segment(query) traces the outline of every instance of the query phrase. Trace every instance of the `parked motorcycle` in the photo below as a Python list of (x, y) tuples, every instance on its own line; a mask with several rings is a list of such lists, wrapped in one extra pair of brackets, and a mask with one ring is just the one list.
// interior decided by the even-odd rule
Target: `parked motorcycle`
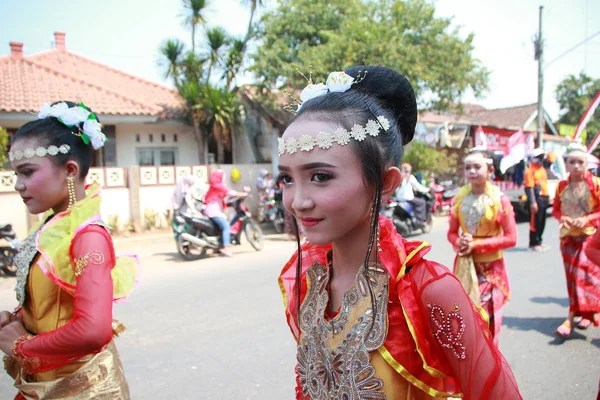
[[(208, 249), (218, 250), (222, 248), (222, 242), (221, 231), (215, 223), (205, 215), (191, 216), (180, 214), (175, 214), (173, 218), (173, 228), (178, 252), (187, 260), (193, 260), (201, 258), (205, 256)], [(242, 234), (245, 234), (246, 238), (253, 248), (258, 251), (262, 249), (264, 244), (263, 233), (260, 227), (252, 218), (250, 211), (242, 203), (245, 198), (238, 197), (234, 197), (227, 200), (227, 207), (233, 207), (235, 211), (235, 215), (230, 223), (231, 227), (231, 245), (241, 245)]]
[(440, 213), (445, 211), (449, 211), (454, 197), (455, 197), (458, 192), (459, 188), (448, 188), (437, 183), (434, 183), (431, 188), (434, 195), (434, 201), (432, 207), (432, 211), (435, 215), (439, 215)]
[(16, 234), (11, 224), (0, 225), (0, 239), (4, 239), (10, 246), (0, 246), (0, 268), (1, 274), (12, 276), (16, 275), (17, 268), (14, 264), (14, 257), (16, 254), (20, 241), (16, 238)]
[(416, 231), (420, 230), (424, 233), (431, 232), (433, 220), (432, 213), (432, 208), (434, 201), (434, 196), (417, 192), (415, 195), (424, 198), (426, 202), (426, 218), (424, 222), (418, 222), (414, 216), (412, 204), (406, 201), (399, 201), (392, 199), (389, 200), (384, 212), (384, 215), (391, 219), (398, 233), (403, 236), (416, 233)]
[(266, 203), (266, 212), (265, 219), (272, 222), (274, 228), (277, 233), (282, 233), (284, 228), (284, 213), (282, 197), (282, 189), (271, 189), (269, 192), (269, 197)]

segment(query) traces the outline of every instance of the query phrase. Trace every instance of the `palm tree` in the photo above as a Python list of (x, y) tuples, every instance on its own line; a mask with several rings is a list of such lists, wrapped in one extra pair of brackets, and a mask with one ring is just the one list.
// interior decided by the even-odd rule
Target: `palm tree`
[(226, 82), (226, 88), (229, 89), (235, 77), (239, 71), (242, 65), (244, 48), (245, 44), (243, 40), (237, 39), (233, 39), (229, 48), (227, 56), (224, 67), (224, 73), (222, 77)]
[(208, 58), (209, 62), (209, 66), (207, 74), (206, 81), (208, 84), (213, 68), (220, 62), (220, 52), (229, 41), (230, 40), (229, 36), (225, 30), (221, 27), (217, 27), (206, 30), (207, 45), (209, 52)]
[(179, 69), (184, 49), (184, 44), (178, 39), (168, 39), (159, 47), (159, 52), (162, 58), (159, 62), (160, 65), (166, 66), (165, 71), (165, 79), (172, 78), (176, 87), (179, 87)]
[(241, 0), (242, 4), (250, 6), (250, 16), (247, 31), (246, 36), (244, 40), (244, 51), (246, 46), (252, 35), (252, 26), (254, 17), (258, 6), (262, 7), (264, 4), (264, 0)]
[(202, 123), (214, 138), (217, 144), (217, 163), (224, 163), (224, 148), (231, 150), (232, 144), (232, 130), (237, 124), (237, 116), (238, 102), (236, 93), (225, 88), (221, 88), (206, 84), (203, 88), (203, 93), (204, 97), (202, 103), (199, 107), (202, 107)]
[(183, 26), (191, 28), (192, 42), (192, 52), (196, 51), (195, 50), (195, 35), (197, 26), (206, 26), (206, 19), (205, 14), (209, 4), (209, 0), (183, 0), (184, 11), (181, 15), (183, 18)]

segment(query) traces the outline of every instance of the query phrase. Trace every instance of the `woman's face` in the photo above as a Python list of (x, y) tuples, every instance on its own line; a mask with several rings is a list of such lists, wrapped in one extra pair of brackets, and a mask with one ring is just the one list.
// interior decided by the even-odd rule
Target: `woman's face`
[[(69, 200), (67, 184), (67, 173), (65, 168), (56, 166), (50, 156), (42, 157), (26, 158), (19, 160), (12, 160), (11, 165), (15, 172), (17, 177), (15, 189), (22, 198), (28, 209), (31, 214), (40, 214), (52, 208), (55, 212), (61, 212), (67, 209)], [(35, 139), (28, 140), (22, 139), (15, 142), (11, 147), (11, 151), (24, 151), (27, 149), (35, 149), (40, 146)]]
[[(355, 233), (361, 231), (358, 227), (368, 226), (370, 207), (374, 198), (374, 191), (365, 186), (361, 161), (351, 149), (351, 144), (343, 146), (335, 144), (328, 149), (316, 148), (310, 151), (298, 151), (293, 154), (285, 153), (280, 156), (280, 178), (284, 184), (283, 201), (286, 209), (296, 217), (308, 240), (314, 244), (323, 245), (342, 240)], [(298, 139), (302, 135), (316, 136), (320, 132), (333, 132), (338, 126), (333, 123), (304, 120), (299, 120), (288, 127), (283, 136), (286, 141), (290, 138)]]
[(585, 152), (581, 151), (573, 151), (568, 154), (566, 166), (568, 171), (572, 178), (579, 179), (583, 176), (587, 169), (587, 156)]
[(480, 185), (485, 183), (489, 179), (490, 175), (490, 168), (486, 160), (482, 154), (479, 153), (475, 153), (465, 158), (464, 165), (465, 178), (470, 184), (475, 185)]

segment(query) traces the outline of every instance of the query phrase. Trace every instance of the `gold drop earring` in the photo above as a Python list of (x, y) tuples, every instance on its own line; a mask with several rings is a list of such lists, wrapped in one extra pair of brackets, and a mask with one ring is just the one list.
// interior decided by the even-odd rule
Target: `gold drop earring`
[(75, 186), (74, 182), (74, 178), (72, 176), (68, 176), (70, 177), (67, 177), (67, 183), (69, 198), (69, 203), (68, 208), (70, 211), (76, 202)]

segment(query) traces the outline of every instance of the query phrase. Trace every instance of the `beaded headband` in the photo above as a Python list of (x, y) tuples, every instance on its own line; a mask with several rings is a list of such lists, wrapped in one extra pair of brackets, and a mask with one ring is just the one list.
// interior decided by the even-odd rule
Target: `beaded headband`
[[(78, 129), (71, 133), (81, 138), (85, 144), (90, 144), (96, 150), (104, 146), (107, 139), (103, 132), (101, 131), (102, 127), (95, 114), (90, 111), (88, 107), (81, 103), (71, 107), (65, 102), (61, 102), (53, 105), (49, 103), (45, 103), (38, 114), (38, 119), (55, 118), (67, 127)], [(72, 148), (68, 145), (64, 144), (60, 146), (51, 145), (47, 147), (29, 148), (22, 151), (9, 151), (9, 161), (20, 160), (26, 158), (42, 157), (47, 156), (55, 156), (59, 154), (68, 154)]]
[(310, 151), (317, 147), (321, 149), (328, 149), (335, 143), (342, 145), (347, 145), (351, 139), (361, 142), (368, 136), (377, 137), (381, 129), (387, 131), (390, 126), (389, 120), (383, 116), (378, 116), (376, 120), (369, 120), (365, 126), (355, 124), (350, 131), (340, 127), (336, 129), (333, 133), (323, 132), (319, 132), (315, 137), (307, 135), (303, 135), (298, 139), (294, 138), (290, 138), (286, 140), (282, 138), (278, 138), (278, 152), (280, 156), (286, 153), (293, 154), (299, 151)]
[(488, 155), (487, 150), (483, 148), (476, 147), (471, 149), (470, 149), (463, 161), (463, 162), (467, 162), (468, 159), (478, 154), (481, 155), (485, 162), (489, 165), (493, 165), (493, 159)]

